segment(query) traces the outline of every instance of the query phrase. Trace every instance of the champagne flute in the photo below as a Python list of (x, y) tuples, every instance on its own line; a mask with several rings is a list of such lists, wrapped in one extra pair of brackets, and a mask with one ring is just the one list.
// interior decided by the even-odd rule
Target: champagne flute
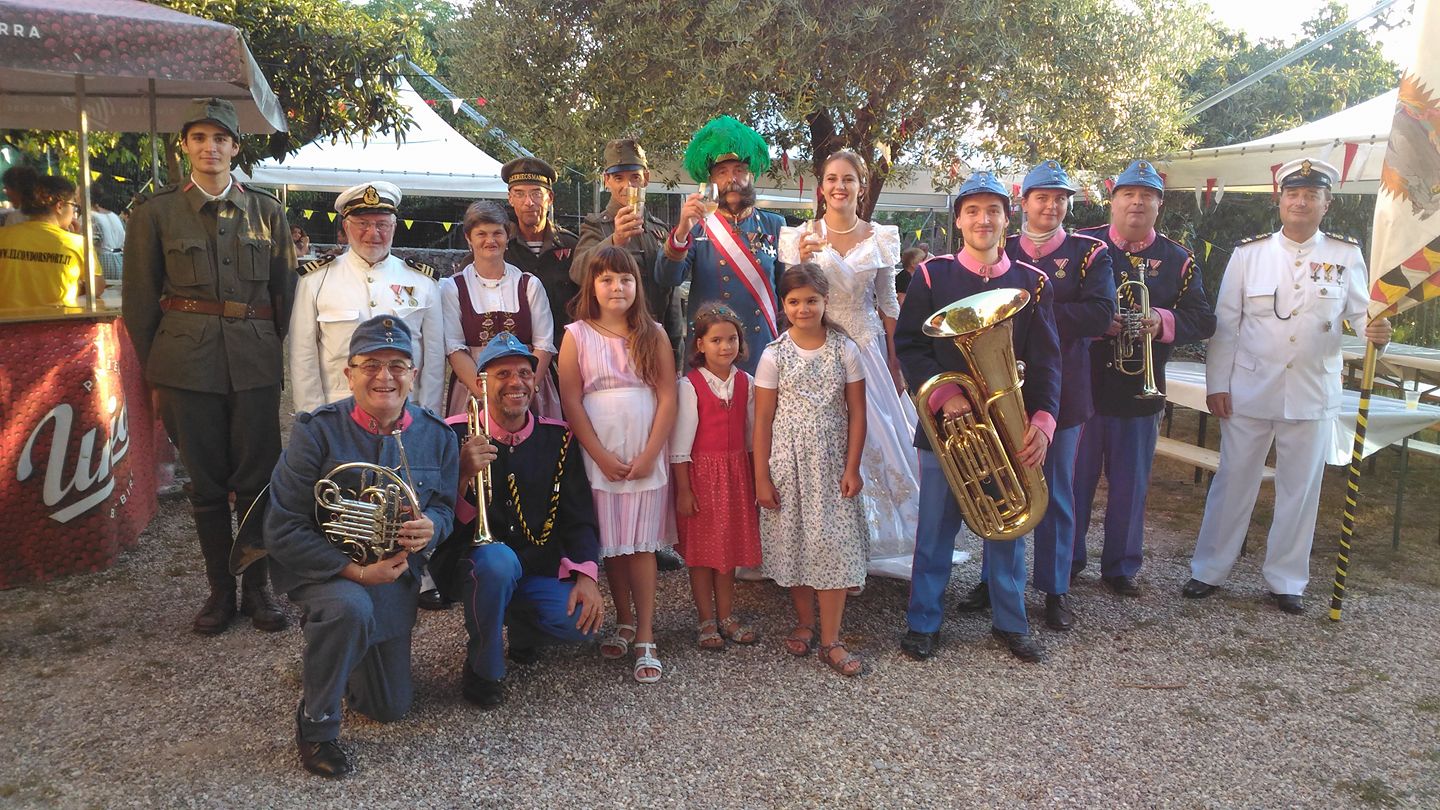
[(810, 222), (809, 231), (811, 239), (816, 243), (816, 253), (819, 253), (829, 246), (828, 235), (828, 230), (824, 220), (823, 216), (818, 216)]
[(718, 211), (720, 199), (718, 185), (715, 183), (700, 183), (698, 189), (701, 203), (707, 216), (715, 213)]
[(644, 209), (646, 194), (646, 188), (632, 185), (626, 187), (626, 199), (627, 203), (634, 211), (635, 216), (642, 221), (644, 217)]

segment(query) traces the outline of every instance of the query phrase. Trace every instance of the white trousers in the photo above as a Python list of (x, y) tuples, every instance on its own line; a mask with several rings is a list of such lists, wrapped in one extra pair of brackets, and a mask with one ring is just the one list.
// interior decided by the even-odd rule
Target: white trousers
[(1212, 585), (1223, 584), (1238, 557), (1249, 526), (1267, 454), (1273, 442), (1276, 449), (1275, 505), (1262, 572), (1271, 593), (1300, 596), (1309, 580), (1309, 556), (1313, 540), (1326, 452), (1333, 428), (1333, 420), (1267, 420), (1236, 415), (1221, 422), (1221, 452), (1218, 470), (1211, 484), (1191, 566), (1193, 579)]

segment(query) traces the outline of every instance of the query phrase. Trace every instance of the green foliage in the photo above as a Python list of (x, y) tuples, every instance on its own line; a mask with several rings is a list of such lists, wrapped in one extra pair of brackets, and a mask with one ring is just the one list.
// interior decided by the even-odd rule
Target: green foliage
[[(1361, 25), (1199, 115), (1187, 130), (1197, 147), (1216, 147), (1262, 137), (1329, 115), (1397, 86), (1399, 74), (1396, 66), (1383, 56), (1380, 46)], [(1243, 33), (1228, 31), (1216, 24), (1211, 25), (1220, 49), (1186, 77), (1185, 86), (1197, 102), (1241, 80), (1285, 54), (1344, 23), (1348, 18), (1345, 7), (1332, 1), (1302, 26), (1304, 33), (1292, 43), (1269, 38), (1253, 45)]]
[(1030, 160), (1044, 153), (1076, 168), (1111, 170), (1131, 155), (1159, 153), (1178, 143), (1181, 90), (1172, 78), (1207, 56), (1209, 37), (1196, 8), (1181, 0), (1140, 0), (1123, 4), (1102, 0), (740, 0), (677, 4), (660, 0), (481, 0), (441, 38), (464, 95), (488, 98), (487, 115), (537, 152), (556, 162), (594, 169), (604, 139), (626, 135), (640, 138), (654, 159), (675, 160), (696, 129), (715, 115), (731, 114), (760, 130), (770, 143), (819, 159), (842, 147), (852, 147), (872, 164), (871, 190), (877, 192), (901, 159), (938, 169), (942, 184), (963, 172), (957, 154)]

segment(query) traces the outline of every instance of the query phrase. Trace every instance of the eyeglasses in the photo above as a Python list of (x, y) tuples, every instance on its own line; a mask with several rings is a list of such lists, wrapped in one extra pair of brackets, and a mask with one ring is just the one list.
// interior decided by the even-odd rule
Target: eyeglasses
[(545, 191), (542, 189), (535, 189), (528, 191), (529, 192), (516, 189), (512, 189), (507, 193), (510, 199), (517, 202), (526, 201), (538, 204), (543, 204), (545, 200)]
[(350, 225), (363, 234), (373, 230), (382, 234), (387, 234), (395, 230), (395, 223), (392, 221), (385, 221), (373, 223), (362, 220), (350, 219)]
[(370, 360), (362, 363), (348, 365), (353, 369), (357, 369), (367, 377), (374, 377), (383, 369), (387, 369), (392, 377), (404, 377), (416, 368), (407, 361), (396, 360), (387, 362), (383, 362), (375, 360)]

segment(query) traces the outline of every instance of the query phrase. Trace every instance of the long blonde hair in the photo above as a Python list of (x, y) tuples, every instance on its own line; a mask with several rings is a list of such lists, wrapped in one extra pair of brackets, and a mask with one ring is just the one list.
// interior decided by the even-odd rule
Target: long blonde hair
[(587, 266), (580, 292), (572, 301), (572, 317), (577, 320), (596, 321), (600, 320), (601, 310), (595, 291), (596, 278), (606, 272), (631, 275), (635, 280), (635, 298), (624, 317), (630, 333), (627, 343), (627, 355), (637, 374), (652, 387), (660, 385), (660, 351), (670, 351), (670, 345), (663, 332), (650, 316), (641, 275), (635, 260), (626, 249), (607, 244), (596, 251)]

